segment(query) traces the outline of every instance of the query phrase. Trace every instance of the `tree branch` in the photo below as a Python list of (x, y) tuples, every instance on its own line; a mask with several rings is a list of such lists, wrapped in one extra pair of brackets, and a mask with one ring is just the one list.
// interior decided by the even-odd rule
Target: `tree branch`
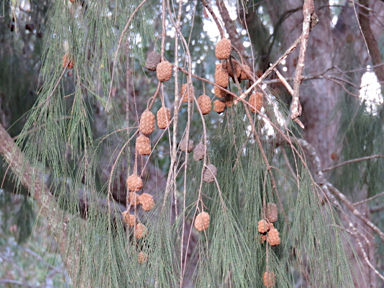
[(326, 172), (343, 166), (349, 164), (362, 161), (374, 159), (379, 158), (384, 158), (384, 155), (379, 154), (377, 155), (369, 156), (355, 159), (349, 160), (341, 163), (334, 166), (332, 166), (322, 170), (322, 172)]

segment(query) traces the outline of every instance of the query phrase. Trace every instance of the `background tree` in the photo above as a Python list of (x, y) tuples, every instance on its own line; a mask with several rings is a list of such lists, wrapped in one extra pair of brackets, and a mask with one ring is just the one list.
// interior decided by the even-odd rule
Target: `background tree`
[[(1, 259), (8, 264), (3, 270), (1, 283), (27, 286), (44, 282), (45, 287), (69, 285), (76, 287), (149, 287), (274, 287), (380, 287), (384, 281), (382, 260), (384, 235), (381, 218), (383, 182), (379, 180), (383, 170), (383, 114), (381, 90), (364, 94), (362, 76), (384, 82), (382, 56), (384, 4), (380, 1), (279, 1), (228, 2), (184, 1), (53, 1), (7, 1), (1, 4), (0, 32), (1, 46), (0, 99), (1, 103), (0, 150), (3, 157), (1, 201), (2, 233), (19, 242), (2, 242)], [(151, 148), (147, 157), (144, 134), (154, 123), (146, 110), (155, 112), (168, 107), (172, 116), (164, 121), (166, 129), (156, 129), (149, 137)], [(32, 280), (24, 267), (29, 262), (20, 260), (22, 252), (37, 257), (39, 274)], [(203, 93), (225, 108), (224, 113), (202, 114), (209, 105), (201, 104)], [(216, 57), (215, 47), (222, 38), (231, 39), (231, 56)], [(146, 59), (151, 51), (158, 51), (161, 63), (156, 72), (150, 71)], [(166, 61), (172, 63), (171, 80), (158, 82), (159, 73), (167, 74)], [(48, 232), (42, 239), (35, 236), (27, 244), (19, 245), (30, 237), (32, 230)], [(138, 182), (126, 182), (130, 175), (139, 175), (144, 187), (138, 190)], [(194, 140), (196, 148), (193, 155), (186, 153), (188, 140)], [(48, 252), (38, 251), (36, 241), (52, 248)], [(271, 215), (270, 207), (277, 207), (278, 218)], [(218, 83), (230, 73), (229, 84)], [(134, 190), (139, 194), (141, 205), (136, 205)], [(199, 148), (202, 160), (195, 161)], [(18, 276), (10, 273), (17, 267)]]

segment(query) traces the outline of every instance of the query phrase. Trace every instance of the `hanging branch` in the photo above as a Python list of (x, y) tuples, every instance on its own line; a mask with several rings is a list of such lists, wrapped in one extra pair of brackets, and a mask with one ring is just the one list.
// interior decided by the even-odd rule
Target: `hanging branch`
[(305, 57), (308, 41), (311, 23), (312, 14), (314, 14), (314, 4), (313, 0), (304, 0), (303, 11), (304, 17), (303, 26), (303, 30), (301, 38), (301, 43), (298, 61), (295, 75), (291, 108), (291, 119), (295, 119), (302, 115), (302, 108), (300, 103), (299, 96), (300, 85), (302, 81), (302, 75), (304, 70), (305, 64)]
[(363, 161), (379, 158), (384, 158), (384, 155), (378, 154), (379, 155), (374, 155), (360, 158), (349, 160), (328, 168), (322, 170), (322, 172), (326, 172), (343, 166), (349, 164), (358, 162)]
[(212, 17), (220, 33), (221, 39), (225, 38), (225, 34), (223, 29), (216, 15), (212, 9), (209, 5), (205, 0), (201, 0), (201, 1), (207, 10), (208, 10)]

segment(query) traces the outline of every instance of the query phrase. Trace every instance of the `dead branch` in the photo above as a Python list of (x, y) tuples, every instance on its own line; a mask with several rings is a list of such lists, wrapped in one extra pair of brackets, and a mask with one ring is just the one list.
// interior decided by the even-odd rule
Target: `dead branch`
[(208, 10), (212, 17), (220, 33), (220, 35), (222, 39), (225, 38), (224, 30), (219, 22), (219, 21), (216, 15), (212, 9), (209, 5), (205, 0), (201, 0), (201, 1), (207, 10)]
[(322, 170), (322, 172), (325, 172), (336, 169), (345, 165), (362, 161), (364, 161), (379, 158), (384, 158), (384, 155), (379, 154), (377, 155), (369, 156), (355, 159), (349, 160), (328, 168)]

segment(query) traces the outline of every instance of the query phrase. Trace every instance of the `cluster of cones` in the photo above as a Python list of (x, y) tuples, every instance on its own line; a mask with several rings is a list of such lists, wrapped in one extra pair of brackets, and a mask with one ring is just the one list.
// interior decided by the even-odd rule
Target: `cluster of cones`
[(266, 208), (265, 215), (265, 219), (258, 221), (258, 231), (260, 234), (260, 242), (263, 243), (266, 241), (272, 246), (275, 246), (280, 245), (281, 241), (278, 230), (275, 228), (273, 222), (276, 222), (278, 219), (278, 212), (277, 207), (275, 203), (268, 203)]

